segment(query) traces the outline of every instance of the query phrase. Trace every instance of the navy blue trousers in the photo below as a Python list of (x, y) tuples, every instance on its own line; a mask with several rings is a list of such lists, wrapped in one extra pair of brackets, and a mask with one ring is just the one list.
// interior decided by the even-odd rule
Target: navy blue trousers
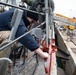
[[(12, 28), (10, 24), (11, 22), (12, 17), (14, 10), (12, 9), (13, 10), (6, 11), (2, 13), (0, 13), (0, 31), (9, 30), (13, 29)], [(19, 40), (18, 41), (30, 50), (33, 51), (37, 49), (38, 47), (39, 49), (39, 44), (37, 42), (32, 36), (30, 33), (28, 34)], [(27, 29), (25, 24), (22, 18), (21, 21), (16, 33), (15, 37), (17, 38), (27, 32)], [(25, 17), (24, 15), (23, 17)], [(25, 12), (25, 14), (26, 14), (26, 13)]]

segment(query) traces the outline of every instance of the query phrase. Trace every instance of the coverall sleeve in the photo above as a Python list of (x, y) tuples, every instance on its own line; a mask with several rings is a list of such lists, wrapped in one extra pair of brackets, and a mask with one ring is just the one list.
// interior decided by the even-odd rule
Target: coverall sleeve
[[(37, 49), (38, 47), (39, 49), (39, 44), (38, 43), (33, 37), (30, 33), (28, 34), (19, 40), (19, 42), (29, 49), (31, 51), (33, 51)], [(27, 29), (25, 25), (24, 24), (23, 20), (21, 20), (21, 21), (16, 34), (16, 38), (17, 38), (22, 35), (26, 33), (27, 31)]]

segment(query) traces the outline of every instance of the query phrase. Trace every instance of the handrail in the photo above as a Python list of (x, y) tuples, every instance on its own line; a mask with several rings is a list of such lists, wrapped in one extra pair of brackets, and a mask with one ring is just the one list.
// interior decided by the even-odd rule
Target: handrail
[[(57, 51), (55, 44), (55, 35), (53, 21), (53, 13), (51, 12), (53, 12), (51, 8), (49, 10), (48, 2), (52, 1), (53, 0), (48, 1), (50, 0), (45, 0), (45, 8), (46, 12), (45, 10), (46, 22), (46, 43), (44, 40), (42, 44), (44, 45), (44, 51), (48, 53), (49, 55), (50, 56), (46, 59), (44, 59), (44, 61), (45, 71), (46, 75), (57, 75), (56, 62), (56, 49)], [(50, 44), (48, 40), (49, 39), (49, 25), (51, 25), (51, 28), (52, 32), (50, 33), (51, 35)]]
[(49, 48), (48, 49), (49, 56), (46, 60), (45, 58), (44, 61), (45, 71), (46, 75), (57, 75), (57, 70), (56, 57), (56, 53), (57, 49), (55, 45), (55, 38), (54, 34), (55, 36), (54, 27), (53, 25), (52, 29), (52, 33), (51, 37), (52, 37), (50, 40)]
[(51, 43), (52, 50), (51, 55), (51, 74), (49, 75), (57, 75), (57, 69), (56, 56), (57, 48), (55, 44), (55, 32), (54, 28), (55, 30), (54, 25), (52, 25), (52, 33), (51, 38), (52, 36)]

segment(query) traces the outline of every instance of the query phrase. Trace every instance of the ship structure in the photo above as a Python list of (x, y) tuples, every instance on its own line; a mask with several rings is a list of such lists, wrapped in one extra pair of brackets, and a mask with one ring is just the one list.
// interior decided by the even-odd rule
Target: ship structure
[[(1, 35), (1, 30), (0, 33), (0, 75), (76, 75), (76, 20), (72, 18), (70, 18), (64, 15), (58, 13), (54, 13), (55, 5), (53, 0), (0, 0), (0, 13), (2, 13), (9, 10), (13, 8), (15, 9), (11, 22), (12, 30), (11, 28), (10, 34), (8, 31), (8, 35), (3, 33)], [(19, 24), (21, 20), (22, 15), (24, 10), (26, 10), (32, 13), (38, 14), (39, 22), (40, 23), (35, 23), (31, 26), (29, 28), (28, 32), (24, 34), (17, 38), (15, 38), (15, 35), (19, 26)], [(48, 58), (44, 59), (41, 58), (37, 53), (33, 52), (32, 52), (27, 48), (17, 41), (28, 34), (29, 32), (37, 42), (41, 45), (41, 49), (49, 54)], [(34, 9), (36, 9), (36, 11), (29, 10), (33, 8)], [(7, 39), (2, 39), (2, 37), (3, 36)], [(9, 38), (6, 38), (7, 37)]]

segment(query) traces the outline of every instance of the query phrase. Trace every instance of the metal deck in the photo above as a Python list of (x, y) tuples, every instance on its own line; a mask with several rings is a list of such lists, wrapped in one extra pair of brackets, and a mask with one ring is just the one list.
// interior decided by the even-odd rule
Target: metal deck
[(69, 61), (66, 62), (65, 71), (66, 75), (76, 75), (76, 30), (73, 31), (73, 33), (74, 33), (71, 37), (67, 35), (67, 31), (62, 31), (64, 30), (60, 31), (58, 28), (58, 35), (59, 39), (58, 37), (59, 45), (59, 47), (65, 51), (65, 52), (70, 54)]

